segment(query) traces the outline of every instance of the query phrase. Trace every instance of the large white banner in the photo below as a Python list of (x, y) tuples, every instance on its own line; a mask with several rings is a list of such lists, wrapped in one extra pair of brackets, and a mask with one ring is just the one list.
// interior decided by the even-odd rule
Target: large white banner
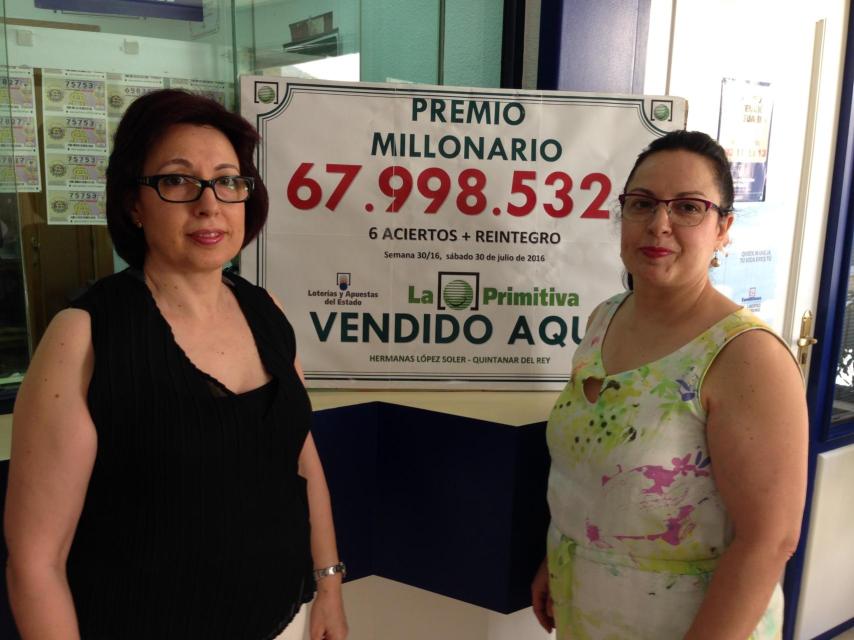
[(586, 318), (598, 302), (622, 289), (618, 225), (614, 217), (616, 198), (638, 153), (656, 137), (685, 126), (686, 102), (679, 98), (402, 85), (322, 82), (299, 79), (244, 77), (241, 84), (242, 112), (261, 132), (258, 165), (270, 194), (270, 214), (266, 230), (242, 255), (242, 272), (277, 295), (295, 329), (308, 384), (314, 387), (376, 387), (557, 389), (567, 381), (573, 349), (583, 336)]

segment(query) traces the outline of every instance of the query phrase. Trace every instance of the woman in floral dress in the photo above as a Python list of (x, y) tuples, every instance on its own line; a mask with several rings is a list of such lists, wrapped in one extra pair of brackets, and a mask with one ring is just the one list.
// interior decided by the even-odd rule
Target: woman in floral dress
[(708, 277), (732, 225), (733, 184), (724, 150), (704, 133), (677, 131), (656, 140), (639, 156), (621, 196), (621, 256), (629, 276), (630, 290), (606, 300), (592, 312), (586, 334), (573, 359), (571, 377), (550, 415), (547, 437), (552, 459), (548, 495), (552, 519), (544, 561), (532, 584), (534, 612), (547, 631), (556, 628), (558, 640), (653, 640), (763, 640), (781, 637), (783, 597), (778, 581), (798, 541), (806, 488), (807, 414), (800, 372), (786, 345), (759, 319), (715, 290)]

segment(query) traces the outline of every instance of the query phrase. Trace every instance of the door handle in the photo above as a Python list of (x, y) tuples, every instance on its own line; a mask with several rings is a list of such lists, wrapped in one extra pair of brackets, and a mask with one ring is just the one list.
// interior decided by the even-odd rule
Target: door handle
[(805, 369), (810, 349), (813, 345), (817, 344), (818, 340), (812, 336), (812, 327), (813, 315), (811, 311), (807, 310), (803, 315), (801, 321), (801, 326), (800, 335), (796, 342), (798, 349), (797, 360), (803, 371)]

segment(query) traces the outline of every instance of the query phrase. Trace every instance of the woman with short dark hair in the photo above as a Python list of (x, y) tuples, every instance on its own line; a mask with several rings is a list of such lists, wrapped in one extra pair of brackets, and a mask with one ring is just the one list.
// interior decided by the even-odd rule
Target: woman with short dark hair
[(118, 130), (107, 170), (106, 194), (107, 198), (106, 211), (109, 232), (117, 253), (132, 267), (142, 268), (145, 255), (145, 236), (129, 214), (139, 190), (138, 177), (142, 175), (144, 163), (151, 148), (171, 126), (182, 124), (214, 126), (230, 141), (238, 160), (241, 174), (251, 179), (254, 184), (250, 198), (244, 202), (245, 215), (243, 247), (253, 241), (266, 222), (268, 210), (268, 197), (266, 188), (254, 163), (255, 150), (260, 138), (255, 129), (242, 117), (223, 108), (219, 103), (179, 90), (163, 90), (150, 94), (138, 105), (125, 113)]
[(222, 269), (260, 230), (267, 216), (267, 194), (252, 158), (259, 137), (249, 123), (209, 99), (167, 89), (143, 96), (130, 106), (118, 128), (107, 174), (107, 217), (116, 251), (132, 266), (102, 280), (54, 318), (35, 355), (16, 401), (5, 527), (9, 551), (8, 582), (13, 611), (23, 638), (262, 640), (276, 638), (317, 590), (310, 621), (311, 639), (344, 640), (347, 631), (341, 598), (343, 567), (337, 555), (329, 498), (322, 467), (310, 433), (311, 409), (302, 381), (293, 331), (279, 305), (264, 290)]
[(676, 131), (654, 141), (638, 158), (620, 197), (621, 254), (630, 289), (603, 302), (592, 312), (585, 337), (574, 354), (570, 379), (552, 410), (546, 433), (551, 455), (548, 496), (552, 520), (548, 535), (547, 555), (532, 584), (534, 612), (547, 631), (556, 628), (558, 639), (657, 640), (771, 640), (781, 637), (783, 602), (779, 580), (798, 539), (806, 489), (807, 413), (800, 370), (784, 342), (759, 319), (714, 289), (708, 271), (716, 266), (733, 220), (733, 184), (725, 151), (705, 133)]

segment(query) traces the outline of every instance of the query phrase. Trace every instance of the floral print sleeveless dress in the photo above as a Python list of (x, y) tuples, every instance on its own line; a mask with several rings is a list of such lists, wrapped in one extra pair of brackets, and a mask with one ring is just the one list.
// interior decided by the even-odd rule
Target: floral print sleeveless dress
[[(706, 414), (700, 402), (700, 388), (707, 370), (721, 349), (731, 340), (747, 330), (771, 330), (746, 309), (737, 310), (673, 353), (633, 370), (607, 375), (602, 365), (601, 344), (613, 315), (629, 294), (625, 292), (601, 304), (575, 354), (571, 378), (555, 404), (548, 422), (547, 438), (552, 460), (547, 490), (552, 519), (547, 542), (551, 593), (554, 603), (558, 640), (681, 640), (698, 611), (716, 565), (732, 537), (732, 527), (713, 479), (705, 434)], [(779, 584), (751, 640), (780, 638), (784, 600)], [(590, 377), (603, 380), (598, 400), (591, 402), (584, 396), (583, 381)]]

